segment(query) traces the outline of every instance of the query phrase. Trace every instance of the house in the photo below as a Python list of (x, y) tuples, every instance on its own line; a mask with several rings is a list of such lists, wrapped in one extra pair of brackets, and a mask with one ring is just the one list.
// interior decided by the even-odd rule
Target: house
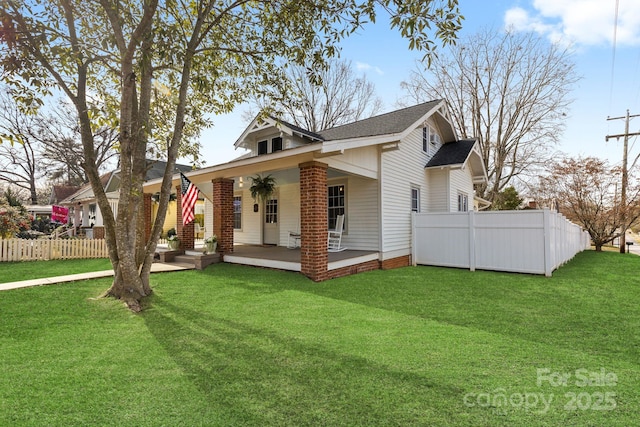
[[(79, 232), (89, 238), (99, 239), (104, 238), (104, 227), (103, 218), (94, 193), (91, 184), (86, 184), (58, 203), (70, 209), (70, 216), (74, 225), (79, 228)], [(118, 205), (120, 182), (120, 171), (116, 169), (101, 176), (100, 179), (112, 209), (116, 214)], [(144, 180), (155, 180), (162, 177), (167, 162), (147, 159), (149, 167)], [(171, 228), (175, 228), (176, 222), (175, 208), (176, 202), (171, 202), (167, 214), (167, 218), (164, 225), (165, 232)], [(176, 165), (177, 170), (184, 172), (192, 170), (190, 165)], [(157, 205), (151, 202), (152, 212), (152, 217), (156, 217)], [(203, 208), (202, 201), (199, 207)]]
[[(389, 268), (411, 265), (411, 212), (448, 212), (469, 210), (480, 201), (474, 197), (474, 185), (486, 182), (487, 178), (477, 140), (458, 140), (444, 100), (436, 100), (314, 133), (273, 117), (256, 117), (235, 142), (235, 147), (249, 150), (248, 154), (230, 162), (188, 172), (187, 176), (205, 195), (205, 225), (208, 234), (215, 232), (218, 238), (218, 248), (225, 262), (238, 262), (299, 271), (316, 281), (376, 268)], [(300, 249), (289, 250), (289, 261), (262, 260), (241, 255), (252, 245), (261, 245), (274, 254), (291, 244), (291, 233), (300, 235)], [(276, 181), (276, 192), (264, 203), (252, 200), (250, 193), (251, 177), (271, 175)], [(348, 248), (338, 256), (327, 251), (327, 232), (335, 227), (339, 215), (345, 215), (341, 246)], [(183, 228), (178, 219), (178, 233), (185, 248), (193, 247), (193, 227), (189, 224)], [(145, 194), (159, 191), (161, 178), (145, 183)], [(179, 186), (179, 176), (174, 176), (174, 187)]]

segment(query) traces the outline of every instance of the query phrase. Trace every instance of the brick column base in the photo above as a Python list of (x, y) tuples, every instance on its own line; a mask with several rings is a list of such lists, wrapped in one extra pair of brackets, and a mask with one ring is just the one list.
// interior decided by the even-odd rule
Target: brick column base
[(218, 239), (217, 251), (223, 255), (227, 253), (233, 253), (234, 237), (233, 189), (234, 180), (221, 178), (212, 180), (213, 188), (213, 230)]
[(307, 162), (299, 165), (300, 173), (300, 214), (301, 236), (301, 272), (312, 280), (317, 282), (325, 280), (329, 277), (327, 273), (328, 256), (327, 247), (327, 233), (328, 229), (327, 212), (327, 165), (319, 162)]

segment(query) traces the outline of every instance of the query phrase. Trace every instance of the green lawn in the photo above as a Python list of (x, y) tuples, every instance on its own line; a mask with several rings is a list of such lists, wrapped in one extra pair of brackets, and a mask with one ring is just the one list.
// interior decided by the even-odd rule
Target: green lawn
[(110, 279), (0, 292), (0, 425), (68, 426), (105, 425), (167, 426), (218, 425), (320, 425), (599, 426), (631, 426), (640, 418), (640, 257), (587, 251), (549, 277), (425, 267), (370, 272), (317, 284), (293, 273), (230, 265), (216, 265), (204, 270), (152, 275), (155, 293), (150, 306), (140, 315), (131, 314), (115, 301), (91, 299), (109, 286)]
[(107, 258), (101, 258), (97, 259), (67, 260), (36, 261), (24, 262), (0, 262), (0, 283), (5, 283), (33, 279), (97, 271), (113, 269), (110, 262)]

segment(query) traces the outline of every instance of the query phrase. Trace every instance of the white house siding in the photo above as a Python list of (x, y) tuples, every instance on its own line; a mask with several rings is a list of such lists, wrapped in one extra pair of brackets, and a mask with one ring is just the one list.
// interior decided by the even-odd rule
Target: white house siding
[(427, 178), (429, 183), (428, 206), (425, 212), (445, 212), (449, 211), (449, 171), (446, 169), (432, 169), (427, 172)]
[(342, 245), (350, 249), (359, 250), (370, 250), (375, 251), (379, 250), (379, 223), (378, 208), (379, 204), (378, 199), (378, 183), (376, 180), (351, 176), (346, 181), (343, 179), (329, 180), (329, 185), (345, 183), (346, 187), (346, 209), (347, 215), (345, 216), (346, 226), (345, 232), (342, 237)]
[(466, 194), (468, 198), (468, 210), (473, 210), (473, 199), (474, 195), (472, 178), (469, 168), (464, 169), (454, 169), (449, 172), (450, 190), (449, 199), (450, 197), (449, 210), (450, 211), (454, 212), (458, 210), (458, 194), (461, 193)]
[(262, 244), (262, 238), (261, 233), (262, 207), (259, 212), (253, 212), (253, 206), (254, 202), (248, 189), (241, 191), (235, 191), (234, 196), (242, 196), (242, 230), (234, 230), (234, 243), (257, 244)]
[(381, 187), (382, 201), (381, 205), (382, 235), (382, 258), (386, 259), (410, 254), (411, 228), (411, 185), (420, 186), (420, 196), (423, 201), (428, 200), (429, 196), (426, 190), (430, 184), (427, 180), (427, 175), (424, 168), (430, 156), (422, 150), (422, 129), (418, 128), (409, 134), (399, 145), (397, 150), (383, 152), (381, 156)]
[(286, 246), (288, 241), (288, 235), (289, 231), (296, 232), (300, 232), (300, 224), (299, 220), (300, 212), (300, 201), (299, 184), (297, 183), (278, 186), (279, 230), (279, 246)]

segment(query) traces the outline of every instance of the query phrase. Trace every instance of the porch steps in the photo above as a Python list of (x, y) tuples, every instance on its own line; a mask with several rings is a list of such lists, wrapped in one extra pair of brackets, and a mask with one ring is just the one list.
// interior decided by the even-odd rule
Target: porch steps
[(158, 253), (160, 261), (164, 263), (172, 263), (192, 266), (196, 269), (201, 270), (212, 264), (220, 262), (220, 253), (210, 254), (203, 254), (202, 252), (192, 251), (174, 250), (176, 251), (164, 251)]

